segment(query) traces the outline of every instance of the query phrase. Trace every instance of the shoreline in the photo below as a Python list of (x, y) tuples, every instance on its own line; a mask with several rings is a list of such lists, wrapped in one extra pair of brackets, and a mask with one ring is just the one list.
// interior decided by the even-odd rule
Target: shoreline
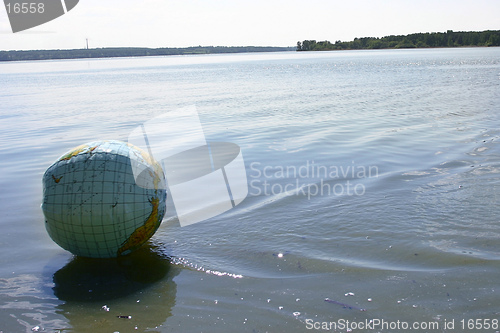
[[(62, 54), (72, 50), (43, 50), (9, 51), (0, 51), (0, 63), (4, 63), (28, 61), (66, 60), (97, 59), (124, 58), (153, 57), (168, 56), (191, 55), (225, 54), (250, 53), (255, 53), (264, 52), (268, 53), (277, 52), (331, 52), (354, 51), (366, 51), (389, 50), (407, 50), (440, 49), (452, 49), (475, 48), (491, 48), (500, 47), (500, 46), (485, 46), (469, 45), (467, 46), (458, 46), (426, 47), (389, 48), (367, 49), (331, 49), (309, 50), (296, 50), (295, 47), (276, 47), (276, 50), (244, 50), (220, 52), (185, 52), (162, 54), (142, 54), (116, 55), (66, 56), (58, 56), (48, 57), (40, 56), (40, 52), (49, 52), (53, 54), (61, 53)], [(4, 53), (17, 54), (29, 53), (33, 54), (28, 57), (23, 57), (19, 59), (4, 59)], [(96, 50), (101, 51), (106, 49), (91, 49), (85, 51)], [(34, 54), (38, 54), (39, 56), (35, 57)]]
[(447, 30), (446, 32), (416, 33), (405, 35), (393, 35), (381, 37), (368, 37), (356, 38), (351, 41), (342, 41), (338, 40), (333, 43), (327, 40), (322, 41), (310, 40), (298, 41), (296, 46), (281, 47), (273, 46), (197, 46), (174, 48), (118, 47), (96, 48), (91, 49), (87, 48), (79, 49), (37, 50), (18, 50), (0, 51), (0, 62), (48, 60), (79, 59), (158, 56), (179, 55), (215, 54), (234, 53), (269, 52), (298, 51), (331, 51), (354, 50), (403, 49), (424, 49), (447, 48), (480, 47), (500, 47), (500, 30), (470, 31), (459, 31)]
[(470, 31), (459, 31), (447, 30), (446, 32), (416, 33), (405, 35), (393, 35), (381, 37), (368, 37), (356, 38), (351, 41), (343, 41), (339, 40), (332, 42), (325, 40), (321, 41), (311, 40), (297, 41), (297, 51), (347, 50), (370, 49), (402, 49), (425, 48), (442, 48), (465, 47), (479, 47), (500, 46), (500, 30)]
[(366, 51), (389, 50), (410, 50), (441, 49), (452, 49), (475, 48), (496, 48), (500, 46), (487, 46), (469, 45), (464, 46), (447, 46), (425, 47), (403, 47), (397, 48), (393, 47), (389, 48), (379, 48), (375, 49), (375, 48), (371, 49), (367, 48), (363, 49), (357, 49), (353, 48), (347, 49), (332, 49), (310, 50), (296, 50), (296, 52), (330, 52), (353, 51)]
[(131, 47), (118, 47), (85, 49), (69, 49), (47, 50), (18, 50), (0, 51), (0, 62), (25, 61), (48, 60), (88, 59), (107, 58), (130, 57), (164, 56), (173, 55), (221, 54), (230, 53), (268, 52), (296, 51), (295, 47), (276, 47), (254, 46), (239, 46), (235, 47), (217, 46), (196, 46), (198, 47), (175, 48), (153, 48)]

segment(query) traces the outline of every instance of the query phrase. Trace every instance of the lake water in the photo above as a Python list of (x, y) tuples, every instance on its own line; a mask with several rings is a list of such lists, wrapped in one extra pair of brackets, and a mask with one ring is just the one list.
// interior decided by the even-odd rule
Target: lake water
[[(405, 331), (406, 324), (420, 332), (462, 331), (482, 323), (489, 333), (500, 329), (500, 48), (461, 48), (453, 49), (378, 50), (306, 53), (292, 52), (0, 63), (0, 332), (304, 332), (328, 327), (335, 331)], [(191, 226), (181, 227), (171, 203), (160, 229), (140, 251), (119, 260), (100, 261), (74, 257), (51, 241), (44, 227), (41, 178), (48, 166), (66, 151), (85, 142), (103, 139), (125, 140), (133, 129), (158, 115), (195, 105), (207, 140), (231, 142), (240, 145), (246, 167), (249, 194), (241, 204), (223, 214)]]

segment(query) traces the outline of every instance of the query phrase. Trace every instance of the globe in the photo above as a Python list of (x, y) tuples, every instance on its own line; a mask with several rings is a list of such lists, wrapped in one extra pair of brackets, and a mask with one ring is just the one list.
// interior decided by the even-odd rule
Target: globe
[(45, 224), (48, 234), (59, 246), (78, 256), (96, 258), (111, 258), (129, 254), (143, 245), (156, 231), (160, 225), (166, 210), (166, 192), (163, 172), (159, 164), (146, 152), (130, 144), (119, 141), (97, 141), (81, 145), (64, 154), (47, 169), (43, 176), (43, 199), (42, 208), (45, 219)]

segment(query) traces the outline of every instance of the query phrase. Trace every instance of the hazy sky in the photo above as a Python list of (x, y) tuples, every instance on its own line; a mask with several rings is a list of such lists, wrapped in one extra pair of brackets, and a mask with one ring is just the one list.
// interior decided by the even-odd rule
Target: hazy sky
[(300, 0), (134, 0), (80, 0), (79, 4), (66, 14), (52, 21), (24, 32), (12, 33), (4, 6), (0, 7), (0, 50), (41, 49), (60, 49), (83, 48), (88, 37), (90, 47), (111, 47), (128, 46), (157, 47), (210, 46), (295, 46), (297, 41), (307, 39), (345, 41), (358, 37), (380, 37), (393, 34), (407, 34), (417, 32), (442, 32), (447, 30), (464, 31), (500, 30), (500, 0)]

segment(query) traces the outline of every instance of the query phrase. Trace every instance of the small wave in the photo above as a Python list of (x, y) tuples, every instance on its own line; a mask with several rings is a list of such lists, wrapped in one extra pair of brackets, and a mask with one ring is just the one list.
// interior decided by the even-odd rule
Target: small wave
[[(293, 189), (274, 194), (270, 196), (261, 196), (265, 199), (247, 205), (243, 204), (239, 208), (229, 211), (226, 216), (235, 216), (244, 215), (262, 208), (284, 200), (288, 197), (300, 195), (301, 192), (308, 194), (307, 190), (312, 184), (304, 184)], [(249, 197), (256, 197), (250, 195), (244, 200), (249, 202)]]
[(175, 257), (171, 259), (171, 264), (176, 265), (178, 265), (187, 268), (193, 269), (197, 271), (203, 272), (210, 275), (213, 275), (221, 277), (228, 276), (226, 277), (237, 278), (243, 278), (243, 275), (226, 272), (221, 271), (213, 269), (209, 269), (203, 266), (199, 266), (198, 264), (191, 262), (187, 259), (183, 258), (175, 258)]

